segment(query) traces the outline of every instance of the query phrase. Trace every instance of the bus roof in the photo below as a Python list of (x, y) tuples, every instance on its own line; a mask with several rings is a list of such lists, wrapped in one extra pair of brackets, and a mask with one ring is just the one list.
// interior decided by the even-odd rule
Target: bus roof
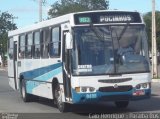
[(21, 34), (32, 31), (47, 27), (60, 24), (61, 23), (69, 22), (72, 15), (73, 14), (66, 14), (68, 15), (64, 15), (59, 17), (53, 18), (49, 20), (44, 21), (36, 23), (37, 24), (30, 25), (23, 28), (21, 28), (11, 31), (8, 32), (8, 35), (9, 37), (14, 36), (20, 34)]
[(21, 34), (28, 32), (34, 31), (39, 29), (52, 26), (56, 26), (56, 25), (64, 23), (69, 22), (72, 24), (70, 25), (74, 25), (74, 23), (73, 16), (75, 15), (89, 13), (89, 14), (92, 13), (90, 14), (97, 13), (97, 14), (100, 13), (104, 12), (109, 13), (115, 12), (118, 13), (123, 13), (121, 12), (125, 13), (129, 12), (130, 13), (139, 13), (136, 11), (128, 11), (112, 10), (97, 10), (95, 11), (87, 11), (81, 12), (71, 13), (61, 16), (53, 18), (52, 19), (40, 22), (37, 23), (23, 28), (21, 28), (11, 31), (8, 32), (8, 36), (11, 37), (16, 35)]

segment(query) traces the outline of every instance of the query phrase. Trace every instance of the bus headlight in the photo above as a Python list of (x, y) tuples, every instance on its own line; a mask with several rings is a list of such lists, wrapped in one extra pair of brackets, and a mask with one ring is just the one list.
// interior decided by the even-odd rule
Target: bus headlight
[(81, 87), (81, 92), (87, 92), (87, 87)]
[(81, 92), (90, 92), (88, 93), (93, 92), (95, 91), (95, 88), (93, 87), (81, 87)]
[(147, 88), (148, 87), (147, 83), (143, 83), (142, 86), (142, 88)]
[(136, 89), (140, 89), (141, 87), (141, 85), (139, 83), (137, 86), (136, 84)]
[(95, 88), (91, 87), (89, 87), (89, 91), (92, 92), (96, 91), (95, 90)]
[(150, 84), (151, 83), (142, 83), (137, 85), (136, 84), (136, 89), (147, 89), (151, 87)]
[(82, 87), (75, 87), (75, 91), (79, 93), (81, 92), (84, 93), (88, 93), (95, 92), (95, 88), (93, 87), (86, 86)]

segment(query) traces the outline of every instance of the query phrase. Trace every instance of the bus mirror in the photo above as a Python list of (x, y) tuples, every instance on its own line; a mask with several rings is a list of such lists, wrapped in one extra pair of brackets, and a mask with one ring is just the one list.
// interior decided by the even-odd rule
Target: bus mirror
[(65, 38), (66, 45), (66, 49), (72, 49), (73, 47), (73, 41), (72, 41), (70, 33), (66, 33), (66, 40)]

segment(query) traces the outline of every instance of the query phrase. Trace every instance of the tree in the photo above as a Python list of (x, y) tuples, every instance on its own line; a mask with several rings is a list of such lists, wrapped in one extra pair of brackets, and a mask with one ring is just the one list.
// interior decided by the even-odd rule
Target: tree
[[(151, 43), (152, 29), (152, 12), (149, 12), (144, 15), (144, 20), (146, 24), (146, 29), (149, 41), (149, 47), (151, 51)], [(160, 51), (160, 11), (156, 11), (156, 34), (157, 46), (157, 50)]]
[(7, 51), (7, 47), (8, 33), (6, 33), (10, 30), (16, 29), (17, 28), (15, 24), (12, 23), (13, 15), (10, 14), (6, 12), (1, 12), (0, 10), (0, 56), (1, 54), (3, 58), (4, 53), (8, 52)]
[(109, 3), (109, 1), (107, 0), (58, 0), (60, 1), (56, 1), (51, 7), (53, 7), (49, 10), (48, 14), (51, 18), (54, 17), (60, 16), (68, 13), (77, 12), (85, 11), (98, 10), (103, 10), (108, 9)]

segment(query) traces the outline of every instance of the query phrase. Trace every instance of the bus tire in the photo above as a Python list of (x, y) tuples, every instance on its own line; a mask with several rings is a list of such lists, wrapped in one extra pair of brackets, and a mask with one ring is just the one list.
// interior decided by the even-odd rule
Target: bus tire
[(68, 108), (68, 105), (64, 102), (62, 100), (62, 92), (61, 92), (59, 84), (56, 84), (54, 88), (54, 99), (57, 106), (60, 112), (67, 112)]
[(121, 108), (127, 108), (128, 104), (129, 106), (129, 101), (116, 101), (115, 103), (116, 107)]
[(30, 100), (30, 96), (31, 95), (27, 94), (26, 89), (26, 83), (24, 79), (22, 79), (21, 84), (21, 90), (20, 88), (21, 92), (21, 96), (24, 102), (29, 102)]

